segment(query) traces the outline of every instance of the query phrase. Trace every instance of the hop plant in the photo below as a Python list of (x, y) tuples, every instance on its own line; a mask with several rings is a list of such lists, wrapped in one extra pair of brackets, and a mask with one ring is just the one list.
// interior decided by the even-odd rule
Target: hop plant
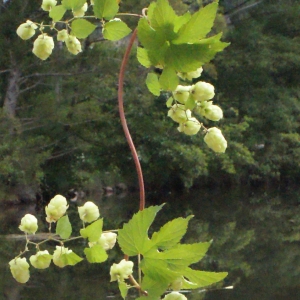
[(30, 39), (35, 33), (35, 30), (39, 27), (31, 21), (29, 20), (27, 20), (26, 23), (21, 24), (17, 29), (17, 31), (16, 32), (19, 37), (24, 40)]
[(168, 112), (168, 116), (174, 121), (178, 123), (182, 123), (186, 121), (190, 118), (191, 118), (191, 112), (189, 109), (185, 109), (185, 107), (184, 105), (174, 104), (170, 109)]
[(26, 214), (21, 220), (21, 225), (20, 223), (19, 229), (24, 232), (30, 234), (35, 234), (38, 228), (37, 219), (36, 217), (30, 214)]
[(80, 42), (75, 36), (69, 35), (67, 39), (65, 41), (68, 51), (73, 54), (76, 55), (82, 51), (81, 47), (81, 43)]
[(52, 259), (52, 255), (49, 254), (48, 250), (43, 250), (45, 251), (39, 251), (34, 255), (32, 255), (29, 259), (32, 266), (38, 269), (44, 269), (48, 268), (50, 264)]
[(209, 148), (218, 153), (224, 153), (227, 147), (227, 142), (222, 134), (221, 130), (215, 127), (211, 127), (213, 128), (208, 129), (206, 134), (204, 138), (205, 143), (207, 144)]
[(46, 34), (40, 34), (36, 40), (35, 39), (34, 46), (32, 52), (39, 58), (43, 60), (46, 60), (51, 54), (54, 47), (54, 43), (53, 38), (49, 36)]
[(73, 252), (73, 251), (68, 249), (63, 246), (56, 246), (56, 249), (53, 254), (53, 263), (57, 266), (61, 268), (62, 268), (68, 265), (67, 260), (63, 259), (62, 255), (65, 254), (69, 254)]
[(193, 117), (189, 118), (184, 122), (179, 124), (178, 131), (181, 132), (185, 133), (187, 135), (194, 135), (198, 133), (201, 127), (201, 125), (199, 121), (196, 118)]
[(180, 277), (179, 277), (171, 283), (170, 288), (175, 291), (177, 291), (181, 290), (183, 283), (184, 278), (182, 276)]
[(57, 1), (55, 0), (43, 0), (41, 8), (45, 11), (50, 11), (55, 5), (56, 7)]
[(73, 9), (73, 13), (74, 17), (83, 17), (88, 8), (88, 4), (86, 2), (81, 8), (74, 11)]
[(25, 258), (22, 258), (18, 257), (20, 258), (15, 258), (10, 261), (9, 263), (11, 272), (16, 281), (20, 283), (25, 283), (29, 280), (30, 276), (29, 271), (29, 265)]
[(46, 206), (45, 210), (47, 217), (46, 216), (46, 221), (50, 223), (52, 222), (56, 222), (59, 219), (65, 214), (68, 207), (66, 198), (60, 195), (56, 195), (55, 197), (51, 199), (48, 205), (49, 206)]
[(69, 35), (67, 30), (65, 29), (58, 31), (57, 36), (57, 41), (62, 41), (64, 42), (68, 39)]
[(129, 277), (133, 272), (133, 265), (134, 265), (132, 261), (127, 261), (124, 259), (118, 264), (113, 264), (110, 269), (111, 282), (114, 281), (123, 281)]
[(212, 105), (208, 107), (209, 108), (205, 110), (204, 117), (212, 121), (218, 121), (223, 118), (223, 112), (221, 108), (218, 106), (216, 105)]
[(107, 233), (102, 233), (100, 239), (98, 240), (98, 244), (100, 244), (103, 248), (104, 250), (108, 250), (112, 249), (115, 246), (116, 242), (117, 234), (112, 232), (105, 232)]
[(94, 221), (98, 219), (100, 215), (99, 210), (99, 208), (93, 202), (89, 201), (82, 206), (78, 208), (79, 215), (81, 220), (89, 223)]
[(168, 294), (161, 300), (187, 300), (187, 298), (182, 294), (178, 292), (172, 292)]
[(205, 101), (209, 100), (213, 98), (215, 94), (214, 90), (214, 86), (209, 83), (201, 81), (200, 81), (193, 85), (191, 89), (191, 93), (196, 100), (199, 101)]
[(188, 99), (190, 95), (190, 92), (192, 87), (190, 86), (186, 86), (178, 85), (173, 94), (174, 99), (183, 104), (185, 104)]
[(196, 70), (191, 72), (182, 73), (180, 72), (179, 71), (178, 76), (181, 78), (185, 80), (186, 79), (190, 81), (192, 81), (192, 79), (200, 77), (203, 71), (203, 68), (201, 67)]

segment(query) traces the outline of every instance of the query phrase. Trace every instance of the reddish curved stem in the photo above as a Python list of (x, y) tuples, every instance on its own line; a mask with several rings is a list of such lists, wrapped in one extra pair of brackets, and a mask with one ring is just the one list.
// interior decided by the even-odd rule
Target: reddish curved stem
[(138, 177), (140, 194), (140, 202), (139, 209), (142, 210), (145, 208), (145, 191), (144, 186), (143, 175), (139, 159), (137, 153), (136, 149), (132, 140), (127, 124), (124, 111), (123, 98), (123, 91), (124, 77), (126, 66), (127, 65), (130, 53), (137, 34), (137, 28), (133, 32), (123, 58), (119, 74), (118, 89), (118, 101), (119, 111), (121, 122), (125, 135), (125, 136), (130, 148), (132, 156), (134, 160)]

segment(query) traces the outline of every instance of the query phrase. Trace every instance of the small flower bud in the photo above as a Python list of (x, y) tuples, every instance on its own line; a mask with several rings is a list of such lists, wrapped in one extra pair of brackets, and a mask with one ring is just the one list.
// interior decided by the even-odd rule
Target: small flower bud
[(49, 11), (53, 8), (52, 7), (56, 6), (57, 2), (56, 0), (43, 0), (41, 8), (45, 11)]
[(47, 250), (43, 250), (45, 251), (39, 251), (34, 255), (32, 255), (29, 259), (32, 266), (38, 269), (44, 269), (48, 268), (51, 262), (52, 257)]
[(25, 283), (29, 280), (30, 276), (29, 271), (29, 265), (25, 258), (19, 258), (21, 257), (13, 259), (9, 262), (11, 272), (16, 281), (20, 283)]
[(124, 281), (124, 279), (127, 279), (133, 272), (133, 262), (129, 261), (127, 261), (124, 259), (118, 264), (113, 264), (110, 269), (111, 282), (114, 281)]
[(53, 222), (55, 222), (65, 214), (68, 207), (66, 198), (60, 195), (57, 195), (53, 198), (52, 198), (48, 205), (45, 209), (47, 217), (46, 216), (46, 221), (50, 223)]
[(42, 34), (38, 36), (38, 37), (34, 42), (34, 46), (32, 52), (38, 57), (43, 60), (46, 60), (51, 54), (54, 47), (54, 42), (52, 37), (47, 36), (47, 34)]
[(65, 40), (66, 45), (69, 52), (75, 55), (76, 55), (83, 50), (81, 48), (81, 44), (80, 42), (75, 36), (69, 35), (68, 39)]
[(62, 259), (62, 255), (64, 254), (68, 254), (73, 252), (74, 251), (70, 250), (69, 249), (62, 246), (56, 246), (56, 249), (53, 254), (53, 263), (57, 266), (61, 268), (62, 268), (68, 265), (64, 259)]
[(73, 16), (76, 17), (83, 17), (88, 8), (88, 4), (86, 2), (81, 8), (74, 11), (73, 9), (72, 13), (73, 11)]
[(184, 105), (174, 104), (170, 109), (168, 112), (168, 116), (174, 121), (178, 123), (181, 123), (187, 121), (191, 116), (191, 112), (189, 109), (185, 109), (185, 107)]
[(201, 125), (199, 121), (195, 118), (194, 117), (190, 118), (186, 121), (182, 123), (181, 122), (178, 128), (178, 131), (181, 132), (185, 133), (187, 135), (193, 135), (197, 134), (201, 127)]
[(173, 94), (174, 99), (183, 104), (186, 102), (190, 95), (191, 86), (186, 86), (178, 85)]
[(178, 292), (172, 292), (168, 294), (161, 300), (187, 300), (187, 298), (182, 294)]
[(215, 127), (208, 129), (206, 134), (204, 138), (205, 143), (207, 144), (209, 148), (210, 148), (214, 151), (220, 153), (224, 153), (227, 147), (227, 142), (222, 134), (221, 130)]
[(204, 101), (209, 100), (213, 98), (215, 94), (214, 91), (214, 86), (209, 83), (208, 83), (200, 81), (193, 85), (191, 91), (191, 92), (194, 98), (198, 101)]
[(35, 234), (38, 228), (37, 219), (36, 217), (30, 214), (26, 214), (21, 220), (21, 225), (20, 223), (19, 229), (24, 232), (30, 234)]
[(98, 207), (93, 202), (89, 201), (82, 206), (78, 208), (79, 215), (81, 220), (89, 223), (94, 221), (98, 219), (100, 215)]
[(62, 41), (64, 42), (68, 39), (69, 35), (67, 30), (65, 29), (58, 31), (57, 36), (57, 41)]
[(35, 33), (35, 30), (39, 27), (31, 21), (29, 20), (27, 20), (26, 23), (21, 24), (17, 29), (17, 34), (21, 39), (26, 40), (31, 38)]
[(184, 73), (179, 72), (178, 75), (180, 78), (185, 79), (192, 81), (193, 78), (197, 78), (200, 77), (203, 71), (203, 68), (201, 67), (199, 68), (195, 71)]

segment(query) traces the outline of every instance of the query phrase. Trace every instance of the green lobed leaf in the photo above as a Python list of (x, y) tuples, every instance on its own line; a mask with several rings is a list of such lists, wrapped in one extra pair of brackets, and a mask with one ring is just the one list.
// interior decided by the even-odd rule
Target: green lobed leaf
[(94, 3), (93, 8), (95, 16), (100, 19), (105, 18), (103, 19), (109, 20), (113, 18), (118, 13), (119, 7), (117, 1), (111, 0), (94, 0)]
[(122, 298), (125, 299), (127, 295), (129, 288), (127, 284), (123, 281), (118, 281), (118, 285)]
[(175, 20), (174, 27), (174, 31), (177, 32), (178, 32), (179, 29), (191, 19), (191, 14), (188, 12), (185, 13), (185, 14), (181, 16), (177, 16)]
[(101, 219), (99, 219), (91, 224), (85, 228), (80, 230), (81, 237), (88, 238), (90, 242), (97, 242), (100, 237), (102, 233), (103, 222), (103, 218)]
[(148, 230), (154, 219), (158, 211), (162, 208), (164, 204), (159, 206), (151, 206), (135, 214), (129, 222), (125, 224), (122, 229), (118, 231), (118, 242), (124, 254), (131, 256), (137, 255), (139, 254), (143, 254), (149, 250), (152, 246), (151, 242), (148, 237)]
[(103, 35), (105, 39), (113, 41), (116, 41), (121, 39), (128, 35), (131, 31), (131, 30), (123, 21), (117, 20), (112, 20), (112, 21), (105, 23), (103, 27)]
[(86, 2), (86, 0), (62, 0), (62, 2), (61, 2), (64, 8), (67, 9), (77, 10), (83, 7), (83, 6)]
[(215, 20), (218, 5), (217, 1), (207, 5), (192, 15), (191, 19), (179, 29), (178, 34), (178, 38), (172, 41), (172, 43), (179, 44), (188, 43), (192, 43), (203, 38), (210, 32)]
[(61, 217), (58, 221), (56, 227), (56, 234), (57, 234), (63, 239), (68, 239), (71, 235), (72, 231), (72, 227), (68, 217), (66, 214), (65, 216)]
[(153, 95), (158, 96), (160, 95), (160, 86), (158, 78), (158, 75), (154, 73), (148, 73), (147, 76), (146, 80), (146, 84), (148, 89)]
[(137, 58), (140, 64), (147, 68), (149, 68), (151, 66), (151, 62), (148, 55), (148, 51), (144, 48), (138, 47), (137, 50)]
[(169, 283), (168, 281), (154, 280), (150, 277), (147, 275), (146, 274), (143, 278), (142, 285), (141, 284), (142, 290), (147, 291), (148, 295), (147, 298), (141, 298), (144, 299), (154, 299), (156, 300), (160, 296), (167, 290)]
[(228, 274), (227, 272), (210, 272), (194, 270), (187, 268), (183, 275), (191, 282), (184, 282), (182, 288), (185, 289), (193, 289), (198, 288), (205, 287), (220, 281), (224, 279)]
[(72, 32), (70, 33), (78, 38), (85, 38), (87, 37), (95, 30), (96, 26), (88, 21), (84, 19), (77, 19), (72, 22), (71, 26)]
[(195, 263), (199, 261), (203, 258), (211, 244), (211, 242), (203, 242), (205, 243), (183, 244), (179, 244), (173, 248), (166, 250), (162, 252), (157, 252), (151, 251), (145, 254), (145, 259), (151, 259), (156, 261), (160, 261), (162, 263), (166, 263), (168, 268), (174, 271), (179, 271), (183, 270), (189, 266), (190, 264)]
[(63, 5), (58, 5), (56, 6), (55, 6), (50, 10), (49, 15), (53, 20), (55, 22), (60, 21), (63, 17), (64, 13), (65, 15), (66, 9)]
[(179, 79), (175, 70), (171, 67), (168, 66), (164, 68), (162, 73), (159, 79), (159, 84), (160, 82), (161, 89), (168, 91), (174, 91), (179, 83)]
[(176, 17), (176, 15), (173, 9), (170, 5), (168, 0), (157, 0), (156, 5), (153, 10), (153, 14), (151, 11), (150, 16), (148, 15), (151, 25), (154, 29), (161, 28), (167, 25), (167, 26), (171, 25), (171, 27), (174, 27), (174, 21)]
[(85, 254), (88, 261), (88, 262), (93, 263), (101, 263), (107, 260), (108, 256), (106, 252), (101, 245), (95, 245), (90, 248), (85, 248), (84, 251)]
[[(171, 248), (180, 242), (181, 239), (185, 233), (186, 233), (189, 220), (194, 216), (190, 216), (186, 218), (178, 218), (171, 221), (162, 226), (159, 231), (154, 233), (152, 236), (152, 241), (158, 248), (163, 249), (167, 249)], [(170, 97), (172, 102), (173, 101), (173, 97)]]
[(63, 262), (67, 265), (69, 265), (73, 266), (82, 261), (83, 259), (73, 252), (69, 253), (66, 253), (61, 255), (61, 258)]

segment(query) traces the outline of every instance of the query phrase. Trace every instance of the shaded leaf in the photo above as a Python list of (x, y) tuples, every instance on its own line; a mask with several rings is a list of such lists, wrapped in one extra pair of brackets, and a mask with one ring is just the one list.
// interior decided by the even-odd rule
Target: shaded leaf
[(90, 248), (85, 248), (84, 251), (85, 254), (88, 261), (88, 262), (93, 263), (101, 263), (107, 260), (108, 256), (106, 252), (101, 245), (95, 245)]
[(151, 66), (151, 62), (148, 56), (148, 53), (146, 49), (144, 48), (138, 47), (137, 50), (137, 58), (140, 64), (147, 68), (149, 68)]
[(58, 221), (56, 227), (56, 234), (57, 234), (63, 239), (68, 239), (71, 235), (72, 231), (72, 227), (68, 217), (66, 214), (65, 216), (61, 217)]
[(68, 9), (77, 10), (83, 7), (83, 6), (86, 2), (86, 0), (62, 0), (62, 4), (65, 9)]
[(49, 15), (53, 20), (55, 22), (60, 21), (63, 17), (64, 13), (65, 15), (66, 9), (63, 5), (58, 5), (56, 6), (55, 6), (50, 10)]
[(63, 262), (67, 265), (71, 265), (73, 266), (82, 261), (83, 259), (73, 252), (69, 253), (66, 253), (61, 255), (61, 258)]
[(103, 35), (105, 39), (113, 41), (116, 41), (121, 39), (128, 35), (131, 31), (131, 30), (123, 21), (117, 20), (112, 20), (112, 21), (105, 23), (103, 29)]
[(148, 89), (153, 95), (158, 96), (160, 95), (160, 86), (157, 74), (153, 73), (148, 73), (146, 80), (146, 84)]
[(103, 219), (99, 219), (91, 224), (85, 228), (80, 230), (80, 235), (85, 238), (88, 238), (90, 242), (96, 242), (100, 237), (102, 233), (103, 221)]
[(174, 69), (170, 67), (165, 67), (159, 79), (159, 84), (160, 82), (161, 89), (168, 91), (174, 91), (179, 83), (179, 79), (175, 70), (176, 69)]
[(88, 21), (84, 19), (77, 19), (72, 22), (71, 26), (72, 32), (70, 33), (78, 38), (85, 38), (87, 37), (95, 30), (96, 26)]
[(117, 13), (119, 9), (119, 5), (118, 5), (117, 1), (111, 0), (94, 0), (94, 3), (93, 8), (95, 16), (100, 19), (105, 18), (103, 19), (109, 20), (113, 18)]

